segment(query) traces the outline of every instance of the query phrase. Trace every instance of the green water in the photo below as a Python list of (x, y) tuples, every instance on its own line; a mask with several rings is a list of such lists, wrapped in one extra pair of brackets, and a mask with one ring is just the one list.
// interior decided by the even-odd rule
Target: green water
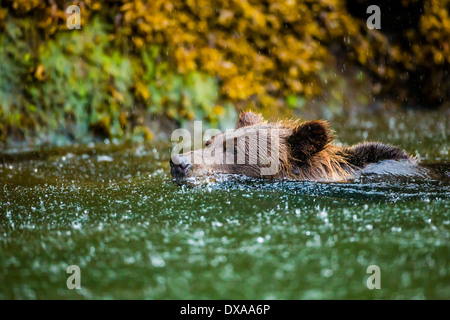
[[(293, 182), (235, 181), (197, 187), (178, 186), (171, 182), (168, 163), (170, 144), (149, 144), (145, 145), (100, 145), (48, 150), (22, 154), (4, 154), (0, 170), (0, 299), (84, 299), (88, 298), (185, 299), (306, 299), (338, 298), (425, 299), (450, 299), (450, 179), (430, 180), (402, 180), (329, 184)], [(448, 119), (438, 114), (428, 114), (424, 123), (422, 114), (409, 114), (375, 121), (345, 119), (333, 125), (340, 135), (340, 142), (346, 144), (368, 139), (398, 144), (427, 162), (448, 163)], [(68, 265), (78, 265), (81, 270), (81, 290), (69, 290), (66, 286)], [(379, 265), (381, 272), (381, 290), (369, 290), (366, 285), (369, 265)]]

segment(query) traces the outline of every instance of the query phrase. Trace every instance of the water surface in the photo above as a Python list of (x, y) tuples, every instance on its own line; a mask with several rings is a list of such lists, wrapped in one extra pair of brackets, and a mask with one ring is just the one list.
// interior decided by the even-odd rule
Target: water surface
[[(170, 145), (158, 143), (142, 145), (100, 145), (42, 150), (27, 153), (3, 154), (0, 169), (0, 299), (54, 298), (73, 299), (95, 298), (178, 299), (261, 299), (384, 298), (399, 299), (450, 298), (450, 184), (448, 176), (448, 133), (437, 115), (419, 130), (403, 128), (416, 118), (409, 116), (400, 120), (385, 118), (374, 124), (338, 125), (341, 143), (352, 143), (366, 139), (393, 143), (404, 146), (427, 163), (435, 163), (445, 175), (440, 179), (404, 179), (357, 181), (350, 183), (318, 183), (285, 181), (231, 180), (223, 183), (180, 187), (171, 181), (168, 162)], [(366, 287), (367, 267), (376, 264), (381, 268), (381, 290), (370, 290)], [(81, 290), (69, 290), (66, 286), (68, 265), (78, 265), (81, 269)], [(400, 121), (399, 129), (389, 129), (389, 121)]]

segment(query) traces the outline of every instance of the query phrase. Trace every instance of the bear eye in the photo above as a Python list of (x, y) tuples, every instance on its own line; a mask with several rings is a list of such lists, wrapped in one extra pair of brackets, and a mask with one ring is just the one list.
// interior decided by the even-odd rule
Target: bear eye
[(207, 141), (206, 140), (205, 147), (207, 147), (212, 143), (212, 139), (211, 139)]
[[(223, 152), (229, 152), (231, 151), (229, 146), (228, 148), (227, 145), (226, 141), (224, 141), (223, 146)], [(234, 156), (235, 155), (237, 154), (237, 150), (236, 145), (233, 149)]]
[[(229, 152), (231, 151), (229, 146), (227, 149), (227, 145), (226, 140), (223, 144), (223, 151), (225, 152)], [(233, 154), (236, 155), (238, 154), (238, 151), (236, 143), (235, 142), (233, 149)]]

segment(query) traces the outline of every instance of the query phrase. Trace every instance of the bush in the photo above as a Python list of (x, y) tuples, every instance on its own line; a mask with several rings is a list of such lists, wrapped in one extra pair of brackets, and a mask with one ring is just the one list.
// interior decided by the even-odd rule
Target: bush
[[(21, 138), (58, 132), (64, 136), (78, 140), (90, 133), (104, 137), (127, 138), (137, 132), (145, 138), (151, 138), (153, 134), (143, 120), (147, 115), (168, 117), (180, 123), (187, 119), (206, 119), (213, 125), (219, 125), (225, 114), (233, 114), (233, 104), (240, 108), (249, 104), (274, 112), (285, 107), (297, 107), (300, 101), (321, 95), (328, 86), (323, 80), (335, 55), (343, 56), (345, 65), (358, 66), (373, 79), (368, 88), (369, 93), (392, 97), (401, 103), (420, 104), (431, 106), (448, 100), (450, 89), (448, 73), (450, 62), (450, 37), (449, 0), (382, 2), (382, 30), (367, 30), (365, 10), (370, 3), (366, 1), (348, 2), (337, 0), (270, 1), (162, 0), (121, 0), (105, 2), (95, 0), (73, 1), (81, 7), (82, 30), (68, 30), (66, 24), (65, 1), (12, 0), (3, 2), (0, 11), (0, 56), (2, 63), (0, 70), (0, 134), (3, 141), (10, 135)], [(390, 12), (404, 18), (409, 9), (413, 11), (406, 23), (389, 29), (394, 20), (384, 20)]]

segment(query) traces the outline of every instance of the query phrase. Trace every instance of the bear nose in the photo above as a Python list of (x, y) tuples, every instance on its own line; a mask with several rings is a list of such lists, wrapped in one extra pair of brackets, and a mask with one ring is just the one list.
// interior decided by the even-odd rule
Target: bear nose
[(172, 176), (176, 178), (184, 177), (188, 171), (190, 166), (190, 162), (188, 158), (186, 156), (182, 155), (173, 155), (170, 160), (171, 172)]

